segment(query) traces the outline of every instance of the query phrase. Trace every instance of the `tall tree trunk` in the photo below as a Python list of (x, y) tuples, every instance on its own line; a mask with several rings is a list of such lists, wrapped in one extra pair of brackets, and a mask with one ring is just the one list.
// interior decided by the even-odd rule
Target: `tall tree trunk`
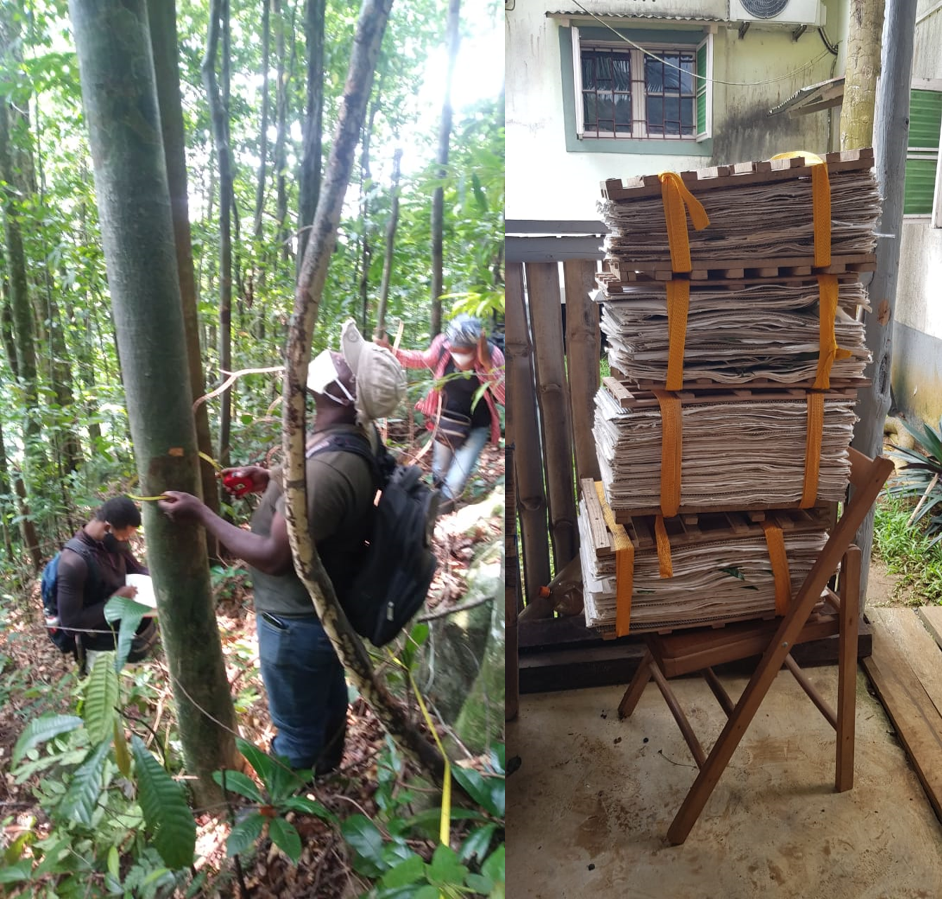
[[(25, 257), (16, 204), (13, 195), (13, 176), (9, 138), (9, 120), (6, 100), (0, 97), (0, 175), (4, 224), (10, 302), (15, 348), (16, 365), (11, 367), (17, 373), (23, 396), (24, 435), (27, 487), (17, 478), (18, 491), (22, 485), (21, 501), (26, 508), (28, 493), (35, 489), (41, 475), (45, 454), (42, 448), (40, 423), (36, 415), (38, 407), (38, 378), (36, 353), (33, 335), (33, 317), (28, 292)], [(37, 567), (41, 556), (36, 533), (32, 520), (25, 516), (22, 527), (24, 543)]]
[(389, 733), (439, 781), (443, 778), (443, 760), (437, 750), (427, 742), (373, 670), (366, 650), (348, 622), (309, 535), (305, 478), (305, 384), (313, 331), (327, 275), (329, 260), (336, 243), (337, 227), (369, 96), (372, 79), (392, 0), (363, 0), (338, 121), (323, 186), (295, 294), (295, 303), (286, 352), (283, 428), (286, 463), (286, 519), (297, 571), (311, 594), (318, 617), (361, 695), (368, 701)]
[(385, 254), (380, 297), (377, 312), (377, 324), (375, 333), (379, 335), (385, 333), (385, 321), (393, 260), (393, 254), (399, 215), (399, 185), (402, 150), (397, 148), (394, 154), (391, 193), (391, 200), (390, 217), (387, 224), (385, 242)]
[(873, 142), (874, 111), (878, 78), (880, 71), (881, 45), (884, 16), (884, 0), (851, 0), (847, 42), (844, 82), (844, 101), (842, 105), (840, 123), (840, 146), (842, 150), (870, 147)]
[[(101, 220), (101, 232), (116, 329), (123, 362), (123, 376), (141, 491), (151, 497), (169, 489), (198, 493), (200, 479), (174, 236), (145, 0), (71, 0), (70, 5)], [(218, 801), (221, 792), (212, 779), (212, 771), (235, 764), (235, 720), (214, 613), (203, 532), (196, 524), (170, 522), (153, 504), (145, 503), (144, 521), (148, 537), (148, 560), (156, 590), (164, 645), (167, 652), (184, 753), (189, 770), (196, 775), (196, 800), (203, 805)]]
[[(226, 0), (212, 0), (206, 50), (202, 66), (202, 77), (210, 108), (219, 175), (220, 222), (219, 239), (219, 366), (222, 373), (230, 372), (231, 368), (232, 257), (231, 222), (232, 190), (232, 173), (228, 135), (228, 111), (223, 103), (217, 83), (215, 69), (220, 31), (226, 27), (222, 19), (229, 6)], [(221, 396), (219, 447), (218, 456), (220, 464), (227, 464), (229, 454), (231, 433), (231, 391), (226, 389)]]
[(262, 92), (261, 119), (259, 137), (259, 168), (256, 189), (255, 209), (253, 227), (253, 235), (256, 242), (260, 242), (262, 238), (262, 227), (268, 147), (269, 91), (270, 45), (270, 4), (273, 0), (262, 0)]
[(376, 113), (378, 109), (382, 90), (382, 78), (371, 103), (367, 123), (362, 135), (360, 165), (361, 202), (360, 206), (361, 232), (358, 291), (360, 296), (362, 313), (361, 326), (364, 333), (368, 333), (368, 301), (369, 275), (372, 259), (372, 246), (370, 240), (370, 204), (369, 200), (372, 178), (370, 160), (371, 137)]
[[(175, 6), (174, 2), (158, 3), (150, 2), (148, 6), (149, 23), (154, 60), (157, 93), (173, 223), (175, 249), (186, 338), (188, 370), (193, 401), (206, 393), (200, 344), (198, 311), (189, 219), (184, 127), (177, 56), (177, 43)], [(213, 466), (208, 460), (200, 458), (201, 496), (208, 507), (218, 515), (220, 508), (218, 485)], [(196, 407), (195, 420), (198, 450), (208, 457), (212, 457), (213, 450), (206, 402)], [(211, 560), (219, 557), (216, 541), (210, 539), (209, 552)]]
[(40, 546), (39, 537), (32, 519), (25, 483), (18, 471), (14, 476), (14, 488), (17, 498), (21, 537), (31, 560), (33, 570), (38, 573), (43, 563), (43, 554)]
[(2, 525), (3, 544), (8, 564), (12, 564), (14, 559), (10, 528), (10, 524), (13, 517), (12, 513), (14, 508), (13, 495), (10, 488), (10, 478), (9, 467), (2, 430), (2, 423), (0, 423), (0, 525)]
[(277, 238), (281, 248), (281, 256), (284, 263), (289, 261), (291, 252), (287, 225), (288, 211), (286, 179), (287, 155), (287, 111), (288, 101), (284, 11), (281, 0), (274, 0), (275, 18), (275, 39), (277, 66), (276, 112), (276, 139), (273, 156), (273, 162), (276, 185), (276, 204)]
[(297, 265), (300, 266), (303, 259), (319, 197), (321, 180), (324, 59), (324, 34), (325, 0), (306, 0), (305, 31), (307, 46), (307, 82), (299, 192), (298, 247)]
[[(449, 154), (449, 147), (452, 122), (451, 89), (459, 42), (460, 0), (449, 0), (447, 27), (448, 58), (445, 85), (445, 93), (440, 122), (437, 158), (438, 168), (438, 178), (445, 178)], [(437, 186), (433, 195), (431, 222), (432, 262), (431, 307), (431, 335), (437, 335), (442, 330), (442, 310), (441, 297), (444, 292), (443, 271), (444, 190), (442, 186)]]
[[(858, 417), (852, 446), (871, 458), (882, 451), (884, 421), (890, 405), (890, 367), (900, 256), (900, 236), (902, 232), (905, 167), (909, 134), (910, 82), (913, 58), (916, 4), (897, 0), (888, 4), (881, 40), (881, 75), (878, 86), (879, 93), (878, 114), (873, 133), (877, 182), (885, 202), (875, 229), (879, 235), (876, 251), (877, 267), (870, 285), (871, 311), (864, 314), (866, 342), (874, 357), (865, 372), (872, 385), (859, 391), (856, 412)], [(862, 603), (866, 602), (875, 513), (872, 508), (857, 534), (855, 541), (861, 550), (860, 594)]]

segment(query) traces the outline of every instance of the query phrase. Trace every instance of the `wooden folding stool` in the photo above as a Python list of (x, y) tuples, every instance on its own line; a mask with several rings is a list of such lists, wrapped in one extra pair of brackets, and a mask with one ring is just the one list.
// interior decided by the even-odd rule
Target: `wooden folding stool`
[[(888, 459), (879, 456), (872, 460), (851, 448), (851, 498), (785, 616), (781, 620), (734, 623), (721, 628), (697, 628), (664, 636), (646, 635), (647, 651), (619, 706), (620, 718), (630, 716), (650, 679), (654, 679), (691, 750), (700, 771), (667, 833), (668, 841), (676, 845), (685, 841), (783, 664), (789, 669), (837, 733), (836, 791), (841, 792), (853, 787), (854, 728), (860, 559), (860, 550), (852, 542), (894, 466)], [(707, 757), (667, 682), (669, 677), (700, 671), (728, 716), (728, 722)], [(839, 651), (838, 707), (836, 715), (808, 682), (789, 653), (794, 644), (820, 638), (838, 633)], [(762, 658), (738, 702), (733, 703), (714, 674), (712, 666), (761, 654)], [(839, 595), (826, 587), (840, 565)]]

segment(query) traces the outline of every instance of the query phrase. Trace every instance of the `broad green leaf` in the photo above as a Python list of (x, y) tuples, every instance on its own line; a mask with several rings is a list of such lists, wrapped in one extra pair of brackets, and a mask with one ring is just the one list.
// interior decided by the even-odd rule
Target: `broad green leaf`
[(465, 885), (476, 893), (486, 896), (490, 894), (494, 886), (494, 882), (489, 878), (481, 874), (469, 873), (465, 880)]
[(76, 769), (71, 783), (57, 810), (60, 815), (82, 824), (91, 825), (92, 815), (103, 786), (102, 779), (105, 758), (111, 744), (109, 740), (105, 740), (90, 750), (84, 762)]
[(225, 772), (215, 771), (212, 776), (215, 782), (229, 791), (234, 792), (260, 804), (266, 803), (256, 784), (246, 775), (240, 772), (232, 770), (226, 770)]
[[(25, 830), (14, 840), (10, 844), (3, 853), (3, 859), (4, 865), (14, 865), (20, 858), (24, 850), (28, 844), (34, 841), (36, 836), (34, 832), (30, 830)], [(34, 823), (36, 819), (32, 819)]]
[(0, 868), (0, 884), (6, 884), (25, 881), (30, 879), (31, 869), (31, 859), (23, 859), (14, 864)]
[(492, 823), (473, 829), (462, 845), (459, 856), (462, 861), (469, 861), (476, 856), (480, 859), (485, 859), (493, 835), (498, 825)]
[[(428, 809), (407, 819), (406, 823), (409, 828), (416, 828), (427, 830), (437, 838), (441, 821), (441, 809)], [(477, 810), (452, 807), (449, 820), (476, 820), (485, 822), (489, 820), (484, 814)]]
[(76, 716), (52, 715), (35, 719), (29, 723), (20, 736), (14, 748), (12, 759), (13, 768), (17, 765), (25, 753), (34, 747), (60, 734), (72, 731), (84, 724), (82, 719)]
[(255, 812), (244, 819), (233, 828), (227, 840), (227, 855), (231, 857), (242, 853), (257, 841), (268, 819), (259, 812)]
[[(71, 854), (71, 839), (67, 838), (58, 841), (50, 847), (43, 849), (42, 861), (38, 865), (33, 873), (33, 877), (37, 879), (49, 873), (59, 864), (61, 856), (65, 853), (65, 858), (69, 858)], [(34, 855), (38, 852), (34, 846)]]
[(108, 853), (107, 862), (108, 871), (116, 878), (119, 878), (120, 874), (120, 859), (116, 846), (111, 846)]
[(426, 866), (426, 873), (429, 881), (438, 885), (462, 885), (469, 869), (461, 863), (456, 852), (444, 844), (439, 844), (434, 851), (431, 863)]
[(131, 774), (131, 761), (123, 727), (117, 715), (114, 720), (114, 728), (113, 726), (116, 762), (119, 770), (125, 778), (130, 778)]
[(364, 858), (378, 865), (382, 862), (383, 837), (377, 827), (365, 816), (361, 814), (355, 814), (344, 820), (341, 826), (341, 832), (346, 842)]
[(241, 738), (237, 738), (236, 743), (238, 749), (254, 769), (263, 783), (273, 804), (277, 805), (301, 787), (304, 782), (310, 779), (310, 772), (292, 770), (284, 761), (265, 753), (257, 747)]
[(381, 886), (385, 888), (396, 888), (414, 883), (424, 878), (425, 864), (421, 856), (413, 853), (410, 857), (396, 865), (384, 875), (381, 881)]
[(481, 868), (481, 873), (495, 882), (505, 882), (505, 846), (502, 844), (486, 859)]
[(122, 596), (112, 596), (105, 605), (104, 612), (107, 622), (112, 623), (119, 619), (121, 623), (119, 628), (114, 665), (115, 671), (119, 672), (124, 666), (131, 648), (132, 640), (144, 614), (149, 611), (148, 607)]
[(110, 652), (102, 652), (95, 660), (87, 682), (83, 714), (91, 743), (98, 743), (112, 736), (114, 728), (115, 710), (119, 695), (118, 677), (113, 664), (114, 654)]
[(310, 814), (332, 823), (337, 823), (337, 816), (319, 802), (305, 797), (295, 796), (287, 799), (280, 803), (279, 807), (288, 810)]
[(488, 812), (497, 817), (503, 818), (505, 811), (505, 795), (504, 778), (497, 776), (485, 776), (473, 769), (454, 766), (451, 771), (454, 777), (471, 797)]
[(302, 848), (300, 836), (294, 826), (279, 816), (270, 820), (269, 825), (269, 834), (273, 843), (281, 849), (296, 866), (301, 856)]
[(195, 822), (186, 801), (186, 797), (182, 786), (176, 783), (145, 747), (141, 739), (134, 734), (131, 745), (136, 767), (139, 795), (139, 802), (154, 845), (166, 865), (173, 870), (192, 864), (196, 837)]

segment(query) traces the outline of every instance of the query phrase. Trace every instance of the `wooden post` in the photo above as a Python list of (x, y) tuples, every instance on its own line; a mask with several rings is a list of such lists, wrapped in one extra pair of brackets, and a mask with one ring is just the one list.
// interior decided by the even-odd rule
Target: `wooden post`
[(509, 417), (508, 428), (515, 451), (513, 455), (516, 461), (515, 484), (522, 542), (524, 589), (528, 598), (536, 595), (539, 588), (550, 580), (548, 531), (540, 436), (534, 387), (533, 355), (525, 308), (522, 263), (507, 265), (505, 292), (506, 298), (506, 373), (509, 401), (505, 407)]
[(568, 392), (563, 350), (561, 304), (558, 263), (530, 263), (526, 265), (527, 296), (534, 343), (539, 401), (541, 417), (551, 535), (555, 566), (557, 572), (572, 559), (578, 548)]
[(505, 626), (506, 632), (505, 655), (505, 720), (512, 720), (517, 717), (519, 701), (519, 667), (517, 613), (519, 586), (519, 567), (517, 553), (516, 522), (516, 503), (514, 485), (514, 445), (508, 444), (505, 457), (506, 473), (505, 534)]
[(594, 261), (571, 260), (564, 262), (564, 277), (567, 310), (566, 323), (566, 351), (569, 380), (571, 417), (577, 480), (590, 477), (594, 482), (601, 478), (592, 427), (594, 416), (594, 399), (599, 387), (599, 362), (601, 339), (599, 321), (599, 306), (589, 298), (589, 292), (597, 288), (595, 280), (596, 266)]
[[(859, 419), (851, 446), (871, 458), (881, 453), (884, 421), (890, 405), (890, 378), (891, 342), (899, 268), (903, 210), (905, 166), (908, 144), (911, 72), (913, 56), (916, 4), (899, 0), (889, 0), (882, 38), (881, 77), (878, 86), (877, 116), (874, 131), (874, 143), (877, 181), (884, 200), (882, 213), (875, 228), (879, 237), (876, 250), (877, 268), (869, 288), (871, 311), (865, 315), (866, 343), (873, 354), (873, 360), (865, 373), (873, 384), (859, 391), (856, 412)], [(860, 528), (854, 542), (860, 547), (862, 563), (860, 584), (861, 610), (865, 607), (873, 536), (874, 512), (872, 508)]]

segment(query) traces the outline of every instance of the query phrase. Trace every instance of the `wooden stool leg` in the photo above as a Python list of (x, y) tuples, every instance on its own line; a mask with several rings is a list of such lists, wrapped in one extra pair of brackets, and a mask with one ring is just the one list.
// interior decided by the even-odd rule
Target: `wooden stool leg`
[(643, 693), (644, 689), (651, 678), (651, 667), (653, 663), (653, 658), (650, 649), (646, 649), (645, 653), (634, 676), (621, 701), (618, 708), (618, 716), (623, 719), (630, 716), (634, 710)]
[(852, 545), (847, 549), (841, 574), (841, 602), (839, 644), (839, 671), (837, 725), (837, 751), (835, 786), (837, 793), (852, 789), (854, 768), (856, 681), (861, 553), (859, 547)]

